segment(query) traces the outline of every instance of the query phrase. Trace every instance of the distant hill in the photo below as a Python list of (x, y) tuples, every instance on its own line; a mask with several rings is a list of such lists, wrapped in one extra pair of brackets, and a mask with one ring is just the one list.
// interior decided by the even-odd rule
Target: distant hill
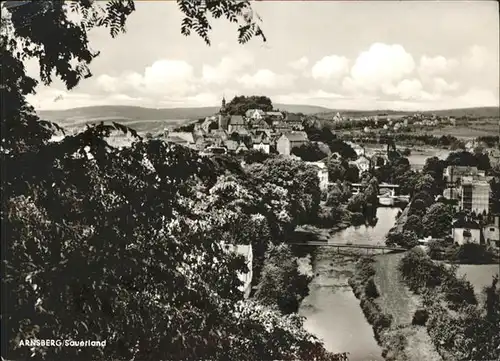
[(406, 111), (384, 110), (369, 110), (365, 111), (351, 110), (332, 110), (315, 114), (322, 118), (332, 118), (337, 112), (346, 117), (365, 117), (384, 114), (395, 117), (409, 115), (417, 113), (430, 114), (435, 114), (438, 116), (442, 116), (459, 117), (466, 116), (480, 118), (496, 118), (500, 117), (500, 107), (478, 107), (474, 108), (465, 108), (441, 110), (425, 111)]
[[(84, 124), (89, 122), (104, 121), (109, 120), (122, 121), (126, 123), (142, 121), (166, 121), (170, 123), (178, 121), (194, 120), (215, 114), (219, 111), (219, 107), (178, 108), (165, 108), (157, 109), (134, 106), (95, 106), (91, 107), (74, 108), (63, 110), (52, 110), (38, 111), (39, 116), (44, 119), (60, 123), (64, 125), (71, 125)], [(298, 105), (274, 104), (274, 108), (284, 111), (311, 114), (329, 111), (330, 109), (318, 106)]]

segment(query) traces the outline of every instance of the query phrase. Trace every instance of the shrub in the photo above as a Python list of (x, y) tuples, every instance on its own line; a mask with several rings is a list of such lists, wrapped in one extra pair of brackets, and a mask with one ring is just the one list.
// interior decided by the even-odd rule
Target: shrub
[(358, 212), (355, 212), (351, 214), (351, 223), (355, 226), (361, 225), (364, 224), (364, 217), (362, 213)]
[(365, 293), (366, 297), (374, 299), (375, 298), (379, 297), (379, 293), (375, 284), (373, 276), (368, 280), (368, 281), (365, 286)]
[(456, 278), (454, 272), (448, 274), (444, 277), (443, 288), (445, 292), (446, 299), (449, 303), (449, 307), (456, 310), (463, 307), (470, 305), (476, 305), (477, 301), (472, 284), (463, 277), (461, 278)]
[(428, 311), (424, 309), (419, 309), (417, 310), (416, 310), (413, 317), (412, 322), (413, 325), (417, 325), (424, 326), (426, 323), (429, 317)]
[(393, 245), (402, 247), (407, 248), (412, 248), (418, 245), (418, 238), (417, 234), (413, 231), (405, 231), (401, 232), (398, 230), (391, 230), (387, 236), (386, 243), (388, 245)]
[(473, 243), (465, 243), (467, 244), (460, 245), (453, 255), (453, 259), (459, 263), (474, 264), (482, 264), (491, 263), (494, 259), (494, 254), (487, 250), (485, 246)]

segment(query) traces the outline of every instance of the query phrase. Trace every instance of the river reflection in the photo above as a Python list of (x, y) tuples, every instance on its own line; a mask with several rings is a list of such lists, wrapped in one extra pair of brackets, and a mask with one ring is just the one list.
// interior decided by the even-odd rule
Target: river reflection
[[(312, 268), (315, 277), (310, 285), (310, 293), (302, 302), (299, 313), (306, 318), (304, 326), (307, 330), (323, 340), (326, 349), (332, 352), (350, 352), (349, 361), (382, 361), (381, 349), (375, 341), (372, 328), (365, 318), (359, 304), (347, 282), (353, 270), (357, 257), (337, 255), (335, 249), (327, 247), (321, 247), (317, 249)], [(374, 227), (359, 226), (349, 228), (339, 232), (331, 237), (330, 242), (351, 242), (355, 244), (377, 243), (382, 241), (389, 230), (394, 224), (396, 215), (400, 208), (379, 208), (377, 212), (378, 222)]]
[(385, 237), (389, 231), (394, 225), (396, 216), (400, 208), (390, 208), (378, 207), (376, 214), (378, 220), (375, 226), (373, 227), (363, 225), (355, 227), (353, 226), (336, 233), (329, 238), (329, 242), (334, 243), (347, 243), (351, 242), (354, 244), (375, 244), (379, 243), (383, 244), (385, 240)]

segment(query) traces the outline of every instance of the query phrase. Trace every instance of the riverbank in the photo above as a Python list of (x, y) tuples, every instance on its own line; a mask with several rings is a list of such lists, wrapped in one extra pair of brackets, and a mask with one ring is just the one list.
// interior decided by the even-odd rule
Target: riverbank
[(478, 302), (473, 286), (466, 280), (458, 276), (455, 267), (447, 267), (433, 261), (421, 251), (411, 250), (401, 259), (399, 270), (405, 282), (412, 291), (421, 295), (424, 302), (426, 316), (422, 323), (427, 329), (437, 350), (445, 361), (466, 360), (497, 360), (500, 356), (500, 312), (497, 306), (500, 299), (500, 292), (496, 286), (496, 281), (491, 280), (489, 289), (485, 294), (489, 300), (484, 304)]
[(370, 326), (364, 317), (349, 286), (348, 281), (353, 274), (356, 262), (359, 257), (354, 249), (352, 255), (345, 255), (337, 254), (335, 250), (327, 247), (317, 247), (311, 253), (299, 261), (300, 268), (302, 273), (315, 276), (309, 286), (309, 294), (303, 301), (299, 310), (299, 314), (305, 317), (304, 328), (323, 340), (326, 349), (331, 352), (349, 351), (349, 361), (382, 361), (382, 351), (376, 342)]
[(360, 305), (367, 320), (372, 325), (376, 340), (382, 348), (384, 358), (389, 361), (418, 361), (422, 360), (435, 361), (441, 361), (442, 359), (435, 349), (425, 327), (412, 324), (415, 311), (421, 307), (421, 300), (409, 291), (398, 275), (397, 265), (402, 256), (400, 253), (361, 259), (356, 265), (354, 276), (348, 281), (356, 296), (360, 301)]

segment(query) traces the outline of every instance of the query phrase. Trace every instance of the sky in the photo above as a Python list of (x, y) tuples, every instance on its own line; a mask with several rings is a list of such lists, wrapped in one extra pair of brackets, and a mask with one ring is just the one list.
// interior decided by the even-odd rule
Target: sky
[[(82, 81), (78, 87), (68, 92), (60, 81), (48, 87), (40, 85), (35, 96), (30, 96), (30, 100), (37, 109), (60, 109), (97, 105), (133, 105), (156, 108), (217, 106), (224, 95), (229, 100), (236, 95), (267, 95), (276, 103), (316, 105), (336, 109), (358, 109), (427, 110), (499, 105), (499, 14), (497, 1), (372, 1), (368, 2), (356, 1), (263, 1), (253, 2), (253, 11), (262, 18), (261, 26), (268, 42), (256, 38), (243, 46), (237, 42), (237, 26), (220, 19), (212, 20), (211, 47), (195, 34), (185, 38), (180, 32), (182, 14), (174, 1), (136, 1), (136, 10), (129, 18), (126, 32), (113, 40), (105, 29), (92, 30), (89, 35), (91, 48), (102, 52), (90, 65), (94, 77)], [(38, 68), (35, 61), (27, 61), (26, 66), (30, 75), (36, 75)]]

